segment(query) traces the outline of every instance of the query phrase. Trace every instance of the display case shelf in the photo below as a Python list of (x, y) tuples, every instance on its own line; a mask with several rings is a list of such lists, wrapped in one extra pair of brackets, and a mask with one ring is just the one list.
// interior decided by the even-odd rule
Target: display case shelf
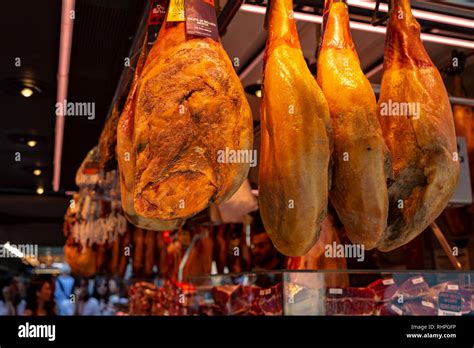
[(407, 316), (474, 315), (474, 272), (465, 271), (409, 271), (323, 270), (321, 271), (287, 271), (246, 273), (193, 277), (190, 281), (197, 290), (190, 304), (193, 309), (191, 313), (201, 315), (340, 315), (356, 315)]

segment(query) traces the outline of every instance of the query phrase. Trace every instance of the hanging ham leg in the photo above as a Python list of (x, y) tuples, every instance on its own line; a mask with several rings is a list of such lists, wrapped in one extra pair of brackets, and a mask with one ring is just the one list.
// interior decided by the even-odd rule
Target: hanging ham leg
[(334, 135), (334, 167), (333, 186), (330, 193), (330, 200), (345, 228), (348, 236), (353, 243), (363, 244), (367, 250), (374, 248), (385, 230), (388, 212), (388, 196), (386, 184), (390, 171), (390, 156), (383, 139), (382, 133), (377, 119), (375, 95), (369, 82), (363, 73), (352, 39), (349, 27), (349, 19), (347, 7), (344, 2), (325, 1), (325, 20), (326, 26), (318, 60), (318, 71), (317, 78), (329, 105)]
[(203, 210), (211, 204), (224, 202), (238, 189), (247, 175), (250, 163), (241, 157), (236, 163), (221, 156), (226, 150), (248, 153), (252, 149), (253, 135), (252, 115), (242, 86), (226, 53), (220, 43), (208, 38), (203, 38), (186, 35), (184, 22), (165, 22), (161, 28), (159, 36), (146, 61), (138, 86), (134, 120), (133, 150), (136, 154), (136, 163), (134, 197), (134, 207), (139, 215), (148, 218), (167, 220), (187, 218)]
[(261, 216), (267, 232), (276, 248), (282, 253), (289, 256), (303, 256), (316, 242), (319, 236), (320, 224), (325, 214), (327, 203), (329, 174), (328, 170), (330, 155), (330, 138), (329, 110), (325, 98), (306, 64), (301, 49), (294, 20), (292, 16), (293, 5), (291, 0), (272, 0), (269, 21), (269, 36), (266, 45), (263, 90), (263, 97), (261, 107), (261, 158), (259, 170), (259, 202)]
[(143, 68), (146, 56), (146, 45), (144, 44), (136, 67), (131, 88), (117, 127), (117, 152), (116, 156), (120, 171), (120, 186), (122, 206), (125, 215), (131, 223), (140, 228), (156, 230), (158, 231), (170, 229), (175, 229), (181, 225), (183, 221), (178, 219), (166, 221), (155, 219), (147, 219), (137, 213), (134, 206), (135, 172), (136, 155), (133, 149), (133, 141), (136, 99), (139, 79)]
[(437, 218), (446, 206), (457, 184), (459, 172), (453, 117), (446, 90), (439, 72), (433, 64), (424, 48), (420, 38), (420, 26), (412, 15), (409, 0), (394, 0), (395, 5), (388, 24), (384, 60), (384, 70), (378, 107), (379, 119), (387, 145), (392, 154), (394, 179), (389, 188), (390, 209), (387, 229), (377, 248), (382, 251), (390, 251), (407, 243), (418, 235), (433, 221)]

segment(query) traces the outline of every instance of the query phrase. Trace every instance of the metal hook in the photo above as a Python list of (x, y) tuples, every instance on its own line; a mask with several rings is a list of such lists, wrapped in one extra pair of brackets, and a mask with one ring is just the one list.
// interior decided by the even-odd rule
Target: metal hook
[(390, 17), (392, 13), (395, 6), (394, 5), (394, 0), (389, 0), (389, 4), (388, 12), (385, 14), (380, 18), (378, 18), (379, 10), (379, 6), (382, 0), (376, 0), (376, 5), (371, 19), (371, 23), (373, 26), (377, 26), (385, 23)]

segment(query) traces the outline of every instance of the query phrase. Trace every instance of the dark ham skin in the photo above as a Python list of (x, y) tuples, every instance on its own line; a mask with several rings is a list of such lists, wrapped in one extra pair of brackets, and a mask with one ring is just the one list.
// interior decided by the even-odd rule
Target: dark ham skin
[[(459, 174), (459, 162), (454, 158), (457, 150), (454, 120), (447, 92), (440, 74), (428, 55), (420, 38), (420, 25), (412, 14), (409, 0), (394, 0), (394, 7), (387, 26), (387, 30), (384, 55), (384, 69), (378, 103), (378, 117), (386, 144), (392, 156), (393, 179), (390, 180), (388, 189), (389, 201), (389, 210), (387, 227), (377, 245), (378, 250), (386, 252), (393, 250), (409, 242), (425, 230), (444, 210), (457, 185)], [(416, 115), (392, 115), (384, 112), (389, 104), (401, 105), (401, 103), (416, 105), (418, 110)]]

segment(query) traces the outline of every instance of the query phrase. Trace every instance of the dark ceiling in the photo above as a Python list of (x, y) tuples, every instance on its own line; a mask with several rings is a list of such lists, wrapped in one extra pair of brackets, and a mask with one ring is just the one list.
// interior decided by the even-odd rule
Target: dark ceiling
[[(3, 1), (0, 16), (0, 100), (2, 119), (0, 130), (0, 159), (2, 166), (0, 173), (0, 242), (14, 239), (30, 230), (33, 234), (41, 231), (60, 237), (61, 224), (58, 218), (64, 213), (69, 198), (61, 194), (49, 194), (52, 188), (56, 91), (56, 77), (58, 66), (61, 13), (61, 0), (26, 0), (22, 1)], [(85, 117), (65, 117), (65, 126), (61, 178), (61, 192), (77, 189), (74, 182), (75, 173), (85, 155), (97, 142), (112, 99), (134, 36), (143, 13), (146, 0), (76, 0), (68, 95), (68, 101), (95, 103), (95, 117), (92, 121)], [(32, 83), (42, 91), (26, 99), (19, 92), (24, 83)], [(43, 186), (46, 194), (42, 196), (34, 195), (37, 186)], [(37, 145), (32, 148), (25, 143), (29, 139), (37, 140)], [(41, 176), (33, 175), (34, 168), (42, 168)]]

